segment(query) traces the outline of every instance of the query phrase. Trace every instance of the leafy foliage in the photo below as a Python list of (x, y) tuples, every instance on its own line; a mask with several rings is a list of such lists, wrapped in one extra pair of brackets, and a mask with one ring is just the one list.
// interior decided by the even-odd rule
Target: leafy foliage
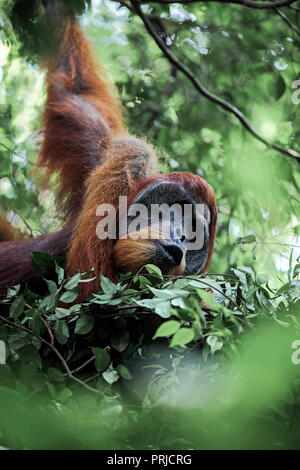
[[(32, 401), (45, 404), (45, 400), (60, 404), (65, 411), (67, 421), (75, 419), (72, 412), (83, 397), (95, 412), (107, 414), (110, 423), (119, 406), (116, 433), (117, 447), (146, 448), (151, 445), (167, 448), (198, 446), (188, 430), (182, 425), (188, 438), (179, 445), (177, 441), (177, 433), (165, 436), (163, 441), (140, 440), (131, 428), (132, 420), (140, 422), (150, 412), (149, 430), (157, 429), (153, 421), (157, 405), (166, 412), (166, 425), (171, 426), (172, 421), (167, 403), (179, 404), (178, 412), (183, 418), (191, 413), (182, 409), (182, 379), (188, 388), (185, 396), (202, 415), (196, 396), (198, 390), (202, 395), (207, 387), (212, 395), (206, 404), (210, 412), (205, 420), (208, 426), (214, 426), (222, 413), (228, 414), (228, 407), (232, 406), (232, 397), (228, 397), (216, 414), (215, 407), (219, 399), (217, 389), (231, 389), (235, 381), (239, 396), (244, 391), (245, 363), (248, 369), (259, 356), (253, 349), (253, 343), (266, 350), (268, 357), (273, 349), (273, 335), (280, 339), (279, 347), (284, 359), (283, 367), (277, 363), (278, 351), (273, 358), (258, 358), (264, 362), (268, 361), (288, 378), (282, 391), (270, 368), (269, 380), (277, 382), (263, 393), (259, 386), (255, 392), (260, 394), (259, 404), (264, 406), (265, 419), (273, 420), (280, 434), (284, 425), (281, 414), (274, 413), (273, 406), (278, 406), (276, 400), (269, 407), (268, 396), (278, 387), (275, 395), (286, 397), (288, 385), (297, 389), (296, 371), (290, 360), (292, 342), (300, 327), (297, 317), (299, 290), (299, 261), (291, 270), (289, 281), (276, 290), (269, 288), (267, 275), (255, 273), (251, 267), (235, 267), (232, 275), (175, 277), (164, 279), (156, 266), (147, 265), (143, 273), (135, 276), (123, 275), (118, 283), (114, 284), (101, 275), (103, 289), (81, 304), (76, 303), (77, 289), (80, 282), (89, 282), (93, 273), (77, 274), (70, 279), (64, 279), (62, 266), (48, 255), (37, 252), (33, 255), (33, 263), (42, 271), (49, 262), (54, 268), (55, 274), (51, 280), (44, 279), (47, 290), (46, 295), (40, 296), (27, 289), (21, 293), (18, 286), (10, 288), (7, 297), (0, 301), (2, 322), (0, 333), (7, 346), (7, 365), (0, 368), (2, 404), (7, 403), (9, 390), (14, 389), (24, 403)], [(80, 440), (79, 434), (71, 438), (71, 447), (101, 446), (99, 442)], [(129, 428), (130, 444), (125, 444), (117, 431), (118, 425)], [(248, 391), (242, 399), (241, 420), (245, 419), (244, 402), (256, 401)], [(4, 424), (4, 444), (10, 447), (13, 441)], [(250, 344), (250, 361), (238, 365), (241, 354), (247, 354)], [(49, 421), (55, 420), (55, 409), (46, 405)], [(251, 342), (245, 343), (245, 332), (254, 329), (257, 333), (251, 333)], [(267, 338), (262, 342), (261, 325), (262, 319), (266, 322), (263, 333)], [(258, 380), (262, 380), (262, 366), (255, 372)], [(136, 412), (132, 404), (137, 402), (142, 404), (141, 410)], [(128, 407), (131, 418), (125, 417), (121, 411)], [(44, 445), (40, 437), (33, 446)], [(217, 445), (217, 440), (212, 439), (209, 447)], [(237, 445), (242, 445), (244, 437), (239, 441), (236, 435)], [(198, 438), (204, 432), (202, 428), (197, 431)], [(33, 428), (41, 426), (33, 419)], [(238, 371), (238, 378), (234, 379), (235, 367)], [(86, 398), (86, 390), (94, 399)], [(66, 434), (70, 424), (64, 423)], [(263, 425), (260, 431), (263, 435), (266, 431)], [(258, 424), (252, 417), (254, 429)], [(285, 420), (290, 419), (286, 409)], [(229, 377), (223, 372), (230, 369)], [(228, 422), (234, 418), (229, 413)], [(221, 432), (218, 439), (225, 439)], [(78, 430), (83, 425), (77, 422)], [(276, 445), (270, 440), (267, 445)]]
[[(248, 133), (235, 118), (199, 94), (184, 75), (166, 60), (134, 11), (115, 1), (91, 1), (92, 8), (87, 10), (87, 1), (71, 0), (71, 13), (82, 14), (82, 25), (94, 46), (96, 56), (106, 67), (121, 96), (131, 131), (152, 141), (160, 151), (162, 171), (184, 170), (201, 175), (215, 188), (219, 209), (219, 223), (216, 248), (210, 274), (205, 276), (163, 278), (158, 268), (150, 265), (136, 276), (122, 276), (116, 285), (101, 275), (102, 289), (82, 304), (76, 302), (78, 285), (91, 280), (93, 272), (79, 274), (65, 280), (63, 261), (44, 253), (34, 253), (32, 263), (45, 289), (42, 295), (14, 285), (0, 301), (0, 339), (6, 343), (7, 365), (0, 365), (0, 445), (9, 448), (160, 448), (299, 448), (299, 368), (291, 362), (294, 341), (299, 339), (300, 254), (299, 249), (299, 163), (260, 143)], [(239, 108), (263, 138), (299, 152), (299, 115), (294, 83), (299, 79), (299, 35), (274, 11), (247, 9), (241, 6), (214, 2), (196, 2), (192, 4), (147, 4), (143, 8), (166, 45), (206, 88)], [(36, 9), (20, 0), (6, 2), (0, 9), (0, 204), (14, 224), (29, 236), (49, 232), (59, 227), (54, 200), (54, 190), (38, 190), (37, 178), (32, 171), (40, 141), (39, 123), (43, 102), (43, 73), (35, 66), (41, 38), (38, 26)], [(289, 9), (285, 13), (299, 30), (298, 12)]]

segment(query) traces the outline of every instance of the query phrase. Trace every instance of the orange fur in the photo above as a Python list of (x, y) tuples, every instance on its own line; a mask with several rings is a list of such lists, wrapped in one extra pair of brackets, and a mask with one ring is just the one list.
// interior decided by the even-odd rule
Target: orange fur
[(113, 239), (99, 240), (96, 233), (96, 229), (99, 219), (96, 215), (97, 207), (101, 204), (110, 204), (117, 208), (120, 195), (126, 196), (142, 177), (146, 176), (153, 171), (153, 166), (155, 162), (155, 158), (152, 148), (140, 140), (125, 135), (114, 140), (105, 157), (105, 163), (97, 168), (90, 176), (82, 209), (72, 236), (71, 245), (67, 257), (67, 271), (69, 275), (75, 274), (78, 270), (82, 272), (88, 271), (91, 267), (95, 267), (96, 280), (81, 285), (81, 298), (85, 297), (91, 292), (99, 289), (99, 274), (101, 269), (105, 276), (115, 280), (117, 275), (112, 259)]
[(0, 213), (0, 242), (11, 240), (18, 240), (22, 238), (22, 235), (20, 231), (16, 228), (12, 227), (12, 226), (7, 220), (5, 216)]
[[(117, 273), (112, 254), (118, 258), (118, 266), (124, 265), (128, 261), (127, 267), (129, 266), (134, 270), (144, 264), (149, 248), (147, 241), (123, 240), (119, 240), (116, 245), (112, 239), (99, 240), (96, 231), (96, 227), (99, 220), (96, 216), (96, 211), (99, 204), (105, 204), (109, 203), (117, 208), (119, 195), (128, 195), (128, 206), (141, 191), (150, 184), (156, 181), (173, 181), (179, 183), (195, 197), (196, 202), (203, 202), (207, 204), (210, 210), (211, 218), (209, 229), (209, 251), (208, 258), (201, 272), (205, 272), (210, 263), (213, 251), (217, 224), (217, 208), (213, 190), (209, 184), (199, 176), (181, 172), (164, 175), (155, 174), (144, 178), (141, 171), (134, 173), (130, 165), (137, 166), (137, 150), (142, 142), (131, 138), (131, 145), (125, 146), (126, 140), (121, 139), (116, 147), (112, 147), (114, 158), (108, 158), (107, 163), (94, 171), (89, 180), (84, 205), (72, 237), (71, 246), (67, 256), (67, 271), (70, 276), (79, 271), (83, 272), (87, 271), (92, 267), (96, 268), (93, 274), (97, 278), (92, 282), (81, 284), (79, 297), (81, 300), (100, 288), (99, 279), (100, 271), (112, 280), (116, 281)], [(148, 167), (143, 167), (144, 174), (150, 171)], [(183, 273), (180, 267), (179, 272)]]
[(141, 267), (145, 265), (150, 258), (155, 255), (155, 247), (150, 240), (141, 240), (124, 239), (118, 241), (113, 250), (113, 257), (118, 260), (118, 265), (120, 272), (125, 273), (130, 272), (135, 273), (140, 270)]
[[(48, 251), (56, 255), (65, 253), (67, 257), (66, 271), (69, 277), (79, 271), (84, 273), (94, 267), (95, 280), (88, 283), (81, 283), (78, 301), (84, 300), (90, 293), (99, 290), (99, 275), (100, 271), (115, 282), (118, 276), (116, 265), (121, 266), (124, 258), (124, 265), (137, 269), (146, 262), (149, 254), (153, 249), (149, 240), (121, 240), (116, 243), (112, 239), (99, 240), (96, 231), (100, 218), (96, 214), (99, 204), (110, 204), (116, 208), (117, 217), (119, 196), (128, 196), (128, 206), (132, 203), (138, 194), (155, 181), (172, 181), (178, 183), (199, 202), (207, 204), (210, 210), (209, 241), (209, 256), (202, 271), (206, 270), (211, 260), (216, 232), (217, 212), (214, 192), (207, 182), (198, 176), (180, 172), (164, 175), (155, 173), (156, 156), (151, 146), (141, 140), (129, 135), (123, 122), (118, 100), (113, 96), (101, 70), (96, 68), (91, 53), (89, 44), (75, 22), (69, 21), (65, 23), (63, 39), (56, 59), (48, 63), (47, 86), (47, 100), (43, 119), (44, 127), (44, 140), (38, 159), (38, 166), (45, 171), (45, 177), (48, 182), (52, 175), (58, 173), (60, 186), (58, 199), (69, 222), (60, 232), (48, 236), (33, 238), (29, 240), (1, 244), (0, 249), (1, 262), (0, 279), (0, 290), (8, 284), (34, 280), (30, 262), (30, 250)], [(175, 269), (173, 273), (183, 273), (185, 260)], [(14, 253), (13, 266), (20, 260), (18, 272), (12, 270), (12, 253)], [(12, 273), (8, 280), (7, 272)]]
[[(92, 169), (100, 163), (104, 152), (112, 136), (117, 133), (125, 133), (126, 129), (122, 119), (121, 110), (118, 100), (112, 95), (103, 70), (95, 65), (92, 55), (90, 45), (75, 22), (69, 21), (66, 25), (62, 43), (58, 53), (58, 58), (50, 67), (46, 78), (47, 86), (47, 100), (43, 117), (44, 133), (44, 139), (38, 160), (38, 166), (45, 171), (45, 179), (47, 183), (53, 173), (59, 172), (60, 182), (59, 199), (63, 201), (65, 211), (71, 216), (79, 210), (83, 198), (85, 182)], [(63, 199), (68, 196), (67, 204)]]

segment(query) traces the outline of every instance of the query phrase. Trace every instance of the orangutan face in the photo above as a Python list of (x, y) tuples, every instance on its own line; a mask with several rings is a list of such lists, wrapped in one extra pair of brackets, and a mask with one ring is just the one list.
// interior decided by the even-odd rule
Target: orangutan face
[(113, 254), (117, 270), (124, 273), (129, 272), (136, 273), (146, 264), (153, 264), (159, 267), (163, 274), (195, 274), (201, 272), (207, 261), (209, 250), (209, 234), (210, 212), (206, 204), (201, 204), (201, 200), (196, 202), (193, 196), (179, 183), (167, 181), (159, 181), (151, 184), (141, 191), (129, 207), (122, 227), (126, 227), (125, 233), (119, 233), (119, 238), (115, 244)]

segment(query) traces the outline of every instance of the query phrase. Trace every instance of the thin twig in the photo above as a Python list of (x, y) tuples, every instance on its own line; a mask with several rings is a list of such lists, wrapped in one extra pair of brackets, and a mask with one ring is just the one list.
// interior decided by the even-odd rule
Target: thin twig
[(21, 325), (17, 324), (6, 318), (0, 315), (0, 319), (4, 322), (14, 327), (25, 331), (34, 337), (41, 342), (48, 346), (54, 353), (57, 356), (66, 372), (66, 375), (71, 379), (79, 384), (91, 392), (98, 395), (104, 396), (104, 394), (98, 390), (95, 389), (89, 386), (79, 379), (73, 375), (68, 365), (65, 360), (55, 346), (40, 336), (34, 334), (33, 331)]
[(287, 23), (290, 28), (300, 36), (300, 31), (290, 20), (282, 11), (277, 8), (274, 8), (274, 11)]
[(40, 318), (47, 330), (50, 338), (50, 343), (53, 347), (54, 343), (54, 336), (50, 327), (46, 320), (41, 316)]
[(29, 230), (31, 238), (33, 235), (33, 230), (24, 217), (15, 209), (13, 211), (15, 216), (16, 214), (22, 221), (28, 230)]
[(178, 279), (182, 278), (187, 279), (194, 280), (204, 284), (205, 285), (211, 289), (212, 289), (219, 293), (232, 303), (243, 316), (245, 316), (245, 313), (241, 310), (240, 309), (239, 305), (231, 298), (225, 294), (220, 290), (216, 287), (207, 282), (206, 282), (202, 279), (196, 278), (198, 277), (188, 276), (178, 276)]
[(271, 2), (261, 2), (254, 0), (140, 0), (140, 3), (153, 3), (168, 4), (177, 3), (181, 4), (200, 3), (221, 3), (234, 4), (256, 9), (272, 9), (278, 7), (287, 7), (299, 0), (283, 0)]
[(95, 356), (94, 355), (91, 357), (84, 363), (75, 369), (71, 371), (72, 374), (76, 374), (77, 373), (90, 363), (95, 359)]
[(256, 244), (263, 245), (278, 245), (292, 247), (296, 248), (300, 248), (300, 245), (290, 244), (286, 243), (274, 242), (256, 242)]
[(270, 142), (256, 132), (239, 109), (209, 91), (201, 84), (190, 70), (171, 52), (169, 47), (164, 42), (157, 33), (153, 25), (147, 16), (143, 12), (140, 7), (140, 3), (135, 0), (131, 0), (131, 4), (133, 5), (136, 12), (143, 22), (148, 32), (153, 38), (158, 46), (169, 61), (174, 66), (186, 76), (194, 86), (199, 93), (222, 108), (236, 117), (240, 121), (244, 128), (258, 140), (266, 145), (266, 146), (274, 149), (281, 153), (300, 160), (300, 154), (292, 149), (287, 149), (276, 144)]

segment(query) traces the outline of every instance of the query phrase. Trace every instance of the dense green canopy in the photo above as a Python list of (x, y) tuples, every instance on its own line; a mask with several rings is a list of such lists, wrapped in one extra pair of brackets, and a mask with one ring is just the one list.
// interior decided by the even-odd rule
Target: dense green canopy
[[(29, 291), (10, 290), (7, 298), (0, 300), (0, 338), (8, 342), (8, 364), (0, 369), (3, 429), (0, 423), (0, 445), (19, 448), (56, 447), (59, 440), (72, 448), (256, 448), (299, 448), (299, 404), (299, 372), (290, 359), (300, 335), (299, 311), (300, 159), (300, 3), (294, 0), (276, 8), (264, 1), (162, 1), (65, 0), (71, 14), (77, 14), (99, 60), (118, 90), (130, 131), (151, 141), (158, 151), (162, 173), (181, 169), (203, 176), (215, 189), (219, 213), (216, 247), (208, 278), (165, 280), (154, 266), (148, 266), (148, 275), (122, 280), (116, 286), (103, 278), (103, 292), (94, 295), (87, 306), (61, 307), (61, 302), (72, 303), (76, 299), (78, 283), (85, 281), (79, 274), (65, 284), (63, 267), (38, 252), (33, 262), (40, 268), (48, 261), (57, 273), (57, 282), (47, 280), (48, 296), (39, 299)], [(56, 211), (54, 192), (40, 188), (34, 166), (41, 139), (40, 122), (45, 97), (44, 76), (37, 59), (46, 52), (43, 26), (39, 21), (39, 1), (10, 0), (0, 7), (0, 206), (26, 236), (49, 233), (62, 224)], [(6, 405), (23, 400), (44, 400), (41, 415), (31, 417), (30, 439), (17, 432), (5, 411)], [(126, 362), (134, 351), (138, 361), (145, 355), (152, 379), (141, 401), (139, 386), (132, 385), (140, 408), (124, 411), (131, 375), (141, 367)], [(91, 363), (92, 354), (94, 367), (84, 378), (88, 383), (75, 379), (70, 370), (73, 360)], [(30, 412), (21, 401), (15, 415), (16, 428), (28, 421)], [(99, 316), (79, 315), (86, 308), (109, 309), (99, 326)], [(99, 329), (89, 344), (82, 347), (81, 338), (93, 331), (98, 324)], [(150, 349), (162, 338), (166, 338), (162, 355)], [(102, 439), (86, 437), (85, 429), (91, 427)], [(55, 338), (55, 346), (49, 343), (49, 327)], [(106, 434), (103, 417), (111, 428), (111, 434)], [(199, 305), (200, 298), (210, 309), (203, 311)], [(124, 394), (119, 378), (129, 384)], [(64, 360), (58, 357), (56, 348), (63, 350)], [(80, 339), (70, 343), (74, 330)], [(58, 417), (56, 407), (62, 407), (65, 413)], [(123, 308), (124, 316), (112, 313)], [(45, 414), (48, 420), (40, 429)], [(59, 427), (59, 439), (53, 437)]]
[[(299, 163), (294, 159), (262, 144), (245, 129), (236, 117), (199, 93), (188, 78), (165, 58), (136, 13), (116, 2), (94, 1), (91, 9), (81, 16), (81, 22), (93, 45), (97, 59), (105, 65), (111, 79), (117, 86), (125, 111), (130, 130), (137, 135), (146, 136), (158, 149), (162, 156), (162, 171), (185, 170), (203, 175), (215, 189), (220, 213), (217, 245), (212, 270), (216, 272), (227, 272), (234, 264), (253, 264), (252, 246), (234, 246), (235, 239), (254, 233), (259, 243), (255, 250), (256, 266), (270, 272), (286, 265), (278, 254), (288, 255), (285, 247), (268, 243), (295, 243), (298, 226)], [(149, 3), (143, 8), (166, 46), (206, 89), (239, 109), (254, 129), (264, 138), (287, 149), (298, 150), (299, 116), (299, 35), (272, 9), (261, 10), (219, 2), (195, 2), (190, 5)], [(39, 141), (40, 118), (44, 96), (43, 73), (38, 69), (35, 61), (39, 42), (38, 28), (24, 29), (38, 21), (20, 22), (20, 16), (16, 15), (17, 6), (25, 2), (18, 1), (12, 14), (7, 6), (4, 10), (0, 62), (2, 74), (0, 135), (1, 139), (0, 184), (1, 206), (8, 210), (17, 211), (35, 233), (50, 231), (56, 224), (52, 199), (38, 194), (31, 171), (35, 160)], [(283, 10), (297, 28), (298, 12)], [(84, 1), (73, 2), (79, 12), (83, 11)], [(12, 29), (8, 14), (19, 28)], [(19, 39), (26, 39), (21, 47)], [(23, 225), (28, 234), (29, 228)]]

